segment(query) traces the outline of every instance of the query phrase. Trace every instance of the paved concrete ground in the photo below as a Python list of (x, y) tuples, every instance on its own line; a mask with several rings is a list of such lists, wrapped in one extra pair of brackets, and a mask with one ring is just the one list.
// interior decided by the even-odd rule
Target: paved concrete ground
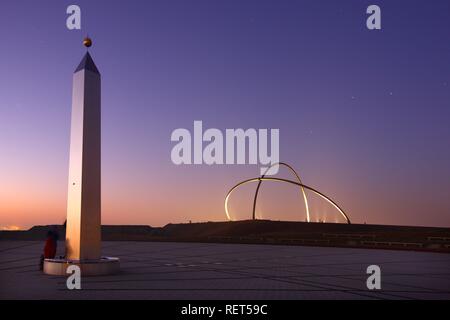
[[(314, 247), (257, 245), (186, 243), (124, 242), (103, 242), (104, 255), (121, 257), (122, 271), (120, 275), (82, 278), (82, 290), (70, 291), (66, 289), (65, 278), (43, 275), (37, 268), (39, 255), (43, 246), (43, 242), (0, 241), (0, 299), (190, 299), (450, 299), (450, 255), (434, 253)], [(366, 267), (372, 264), (380, 265), (382, 272), (382, 290), (377, 292), (366, 289)], [(63, 248), (64, 244), (60, 243), (58, 248)]]

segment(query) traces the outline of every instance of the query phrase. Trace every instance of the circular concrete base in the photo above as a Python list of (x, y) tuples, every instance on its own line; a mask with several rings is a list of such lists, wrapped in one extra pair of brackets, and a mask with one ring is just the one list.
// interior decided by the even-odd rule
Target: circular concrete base
[(69, 274), (66, 273), (68, 266), (75, 265), (80, 267), (82, 276), (89, 276), (108, 275), (118, 273), (120, 270), (120, 261), (118, 258), (108, 257), (102, 257), (101, 259), (95, 260), (83, 260), (81, 261), (77, 260), (55, 259), (45, 259), (43, 270), (45, 274), (52, 275), (68, 276)]

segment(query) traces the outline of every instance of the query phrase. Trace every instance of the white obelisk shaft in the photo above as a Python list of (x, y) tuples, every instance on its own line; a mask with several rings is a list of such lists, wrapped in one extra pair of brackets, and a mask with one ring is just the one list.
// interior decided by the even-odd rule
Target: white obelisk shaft
[(101, 255), (101, 77), (90, 55), (87, 52), (73, 76), (73, 90), (71, 124), (70, 156), (68, 190), (66, 241), (66, 258), (70, 260), (83, 260), (100, 259)]

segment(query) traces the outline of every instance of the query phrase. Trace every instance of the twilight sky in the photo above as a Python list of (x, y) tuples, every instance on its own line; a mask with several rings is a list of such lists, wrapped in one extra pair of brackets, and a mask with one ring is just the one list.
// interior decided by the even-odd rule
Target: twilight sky
[[(0, 228), (27, 227), (38, 224), (62, 223), (65, 218), (69, 151), (72, 74), (85, 52), (80, 42), (87, 32), (94, 40), (91, 53), (102, 75), (102, 223), (107, 224), (147, 224), (158, 226), (173, 222), (226, 220), (222, 201), (227, 191), (239, 180), (258, 176), (260, 166), (175, 166), (170, 159), (172, 131), (177, 128), (193, 129), (193, 120), (202, 120), (204, 128), (280, 128), (280, 158), (297, 169), (305, 183), (325, 193), (342, 206), (355, 223), (450, 226), (450, 4), (449, 0), (421, 1), (344, 0), (272, 1), (257, 0), (71, 1), (43, 1), (1, 0), (0, 5), (0, 37), (2, 41), (0, 71)], [(258, 216), (269, 219), (305, 220), (303, 204), (295, 187), (268, 183), (262, 187)], [(231, 199), (230, 208), (235, 219), (250, 218), (253, 185), (244, 188)], [(310, 195), (314, 220), (342, 221), (331, 207)], [(82, 9), (82, 31), (69, 31), (66, 27), (66, 7), (77, 3)], [(372, 4), (380, 5), (382, 12), (382, 31), (369, 31), (366, 27), (366, 7)], [(291, 177), (283, 170), (280, 177)]]

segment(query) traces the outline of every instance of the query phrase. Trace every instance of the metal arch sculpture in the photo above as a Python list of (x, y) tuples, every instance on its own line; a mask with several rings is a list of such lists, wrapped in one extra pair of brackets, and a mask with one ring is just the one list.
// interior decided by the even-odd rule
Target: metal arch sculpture
[[(269, 171), (271, 169), (276, 166), (284, 166), (288, 168), (295, 176), (297, 179), (298, 183), (302, 184), (302, 182), (298, 174), (293, 167), (288, 164), (283, 162), (279, 162), (279, 163), (272, 164), (271, 166), (267, 168), (265, 172), (261, 177), (261, 178), (265, 178), (265, 177)], [(258, 183), (255, 193), (253, 205), (252, 216), (253, 220), (257, 219), (256, 218), (256, 207), (257, 199), (260, 187), (262, 183), (261, 179)], [(310, 222), (309, 206), (305, 190), (303, 186), (300, 187), (302, 193), (305, 205), (306, 214), (307, 218), (307, 222)]]
[(245, 180), (237, 184), (233, 187), (230, 190), (227, 194), (224, 205), (227, 217), (231, 222), (231, 219), (228, 210), (228, 201), (230, 196), (234, 190), (243, 185), (248, 183), (266, 181), (279, 182), (283, 182), (288, 183), (302, 187), (315, 193), (335, 207), (339, 212), (346, 220), (347, 224), (352, 224), (349, 218), (343, 210), (343, 209), (338, 206), (334, 201), (319, 191), (313, 188), (308, 186), (291, 180), (279, 178), (265, 178), (260, 177), (258, 178), (254, 178)]

